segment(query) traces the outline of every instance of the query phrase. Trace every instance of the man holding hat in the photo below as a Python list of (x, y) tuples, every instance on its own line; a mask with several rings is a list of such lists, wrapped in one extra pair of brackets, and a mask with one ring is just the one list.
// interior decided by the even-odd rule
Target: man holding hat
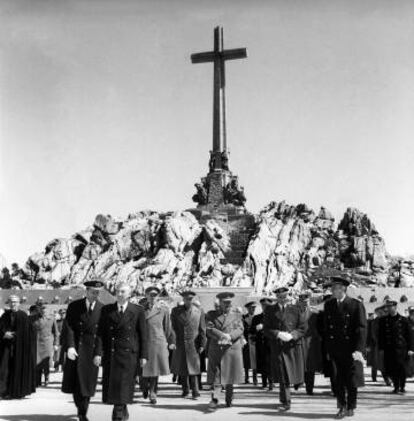
[(219, 399), (219, 395), (223, 385), (225, 390), (225, 400), (228, 407), (232, 406), (233, 394), (233, 385), (242, 383), (243, 379), (243, 368), (242, 347), (241, 340), (243, 336), (243, 327), (242, 314), (232, 307), (232, 301), (234, 297), (234, 293), (230, 292), (221, 292), (216, 296), (219, 301), (219, 309), (210, 311), (206, 314), (206, 334), (209, 339), (208, 356), (207, 382), (211, 387), (211, 400), (209, 404), (209, 410), (217, 410)]
[(193, 304), (193, 300), (196, 295), (192, 290), (186, 290), (181, 293), (183, 300), (183, 304), (174, 308), (171, 313), (171, 319), (172, 327), (175, 333), (176, 343), (176, 348), (173, 352), (172, 358), (171, 371), (180, 378), (183, 392), (181, 396), (187, 397), (191, 388), (193, 399), (197, 399), (200, 395), (199, 390), (198, 377), (200, 374), (200, 355), (206, 347), (206, 338), (205, 315), (203, 311), (197, 306)]
[(87, 414), (90, 398), (95, 395), (98, 373), (98, 367), (93, 363), (95, 340), (100, 316), (103, 305), (99, 300), (100, 291), (104, 285), (102, 281), (95, 279), (83, 283), (86, 289), (84, 298), (71, 302), (68, 306), (66, 316), (62, 330), (62, 338), (61, 342), (66, 350), (66, 359), (63, 366), (62, 392), (72, 394), (74, 402), (77, 408), (79, 421), (88, 421)]
[(326, 349), (333, 370), (336, 374), (335, 379), (335, 384), (338, 412), (334, 418), (341, 419), (347, 416), (353, 416), (357, 403), (357, 387), (363, 384), (363, 354), (365, 347), (367, 324), (364, 305), (358, 300), (347, 296), (346, 292), (350, 282), (344, 278), (337, 276), (331, 278), (331, 286), (332, 298), (325, 301), (323, 316), (323, 331)]
[(121, 282), (116, 285), (116, 302), (103, 306), (98, 325), (98, 329), (95, 341), (94, 363), (98, 368), (102, 361), (103, 370), (102, 381), (102, 399), (104, 403), (114, 405), (112, 416), (112, 421), (125, 421), (129, 419), (127, 405), (133, 402), (135, 382), (138, 371), (138, 366), (145, 366), (147, 358), (147, 337), (145, 323), (145, 315), (142, 307), (129, 302), (131, 294), (131, 286), (125, 282)]
[(250, 329), (250, 339), (253, 339), (255, 346), (256, 366), (257, 372), (261, 374), (262, 384), (263, 388), (269, 387), (269, 390), (273, 390), (273, 381), (271, 377), (270, 362), (270, 356), (271, 352), (268, 338), (264, 336), (263, 327), (264, 312), (267, 306), (273, 304), (272, 298), (268, 297), (263, 297), (260, 301), (262, 312), (253, 316), (253, 317)]
[(404, 394), (407, 374), (407, 368), (408, 357), (414, 354), (414, 336), (410, 329), (408, 319), (400, 315), (397, 310), (397, 302), (392, 300), (387, 300), (386, 305), (388, 309), (388, 314), (379, 321), (379, 348), (384, 351), (384, 364), (386, 373), (390, 376), (394, 387), (393, 393)]
[(11, 399), (20, 399), (35, 392), (36, 386), (35, 370), (36, 364), (36, 338), (30, 317), (23, 311), (19, 309), (20, 305), (20, 298), (16, 295), (10, 295), (9, 300), (10, 308), (3, 313), (0, 319), (0, 399), (4, 398)]
[(291, 404), (290, 384), (299, 384), (304, 382), (304, 362), (301, 341), (304, 335), (305, 329), (305, 318), (297, 306), (289, 304), (289, 289), (286, 287), (279, 287), (274, 291), (277, 298), (277, 303), (266, 307), (264, 314), (264, 335), (270, 340), (272, 377), (275, 382), (279, 382), (279, 396), (281, 405), (280, 409), (285, 411), (290, 410)]
[(243, 348), (243, 361), (245, 376), (245, 383), (248, 384), (249, 382), (249, 369), (252, 369), (253, 383), (255, 385), (257, 385), (257, 378), (256, 355), (256, 349), (254, 340), (254, 336), (250, 335), (252, 323), (255, 311), (257, 305), (255, 301), (251, 301), (247, 303), (246, 302), (245, 306), (247, 313), (243, 315), (244, 336), (246, 343)]
[(144, 310), (147, 336), (148, 360), (146, 364), (142, 369), (141, 387), (143, 392), (143, 396), (145, 399), (149, 396), (150, 404), (157, 404), (158, 377), (170, 374), (169, 363), (169, 354), (168, 350), (175, 350), (175, 335), (172, 329), (170, 315), (168, 306), (162, 301), (156, 302), (157, 297), (160, 295), (160, 289), (155, 286), (150, 286), (145, 291), (145, 301), (143, 305)]

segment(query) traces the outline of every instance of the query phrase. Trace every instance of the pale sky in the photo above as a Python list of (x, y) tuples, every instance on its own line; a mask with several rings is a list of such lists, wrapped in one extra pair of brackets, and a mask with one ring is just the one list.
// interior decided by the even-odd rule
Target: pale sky
[(248, 209), (255, 212), (272, 200), (307, 204), (317, 210), (323, 204), (339, 219), (350, 205), (370, 215), (391, 253), (414, 254), (414, 1), (386, 0), (183, 1), (3, 0), (0, 6), (0, 251), (8, 260), (23, 263), (30, 254), (42, 250), (50, 239), (68, 236), (90, 225), (98, 212), (122, 216), (141, 209), (180, 210), (192, 207), (193, 184), (207, 173), (212, 127), (212, 64), (191, 64), (189, 54), (212, 49), (214, 25), (223, 24), (226, 48), (248, 47), (248, 59), (233, 61), (227, 64), (227, 124), (231, 168), (245, 188)]

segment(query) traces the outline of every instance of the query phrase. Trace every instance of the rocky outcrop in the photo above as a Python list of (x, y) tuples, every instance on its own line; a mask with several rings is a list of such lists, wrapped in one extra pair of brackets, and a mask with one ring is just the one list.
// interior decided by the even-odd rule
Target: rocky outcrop
[(152, 211), (144, 211), (131, 214), (125, 219), (115, 218), (109, 215), (97, 215), (91, 227), (77, 233), (68, 239), (58, 238), (48, 243), (43, 251), (30, 256), (22, 272), (22, 282), (28, 287), (58, 287), (67, 288), (79, 285), (91, 278), (98, 277), (105, 280), (107, 288), (111, 291), (119, 281), (127, 281), (139, 294), (149, 283), (164, 287), (167, 291), (178, 290), (188, 286), (226, 286), (241, 287), (252, 286), (257, 293), (270, 293), (276, 286), (287, 285), (299, 290), (303, 288), (317, 288), (331, 273), (344, 273), (351, 276), (356, 285), (387, 285), (414, 286), (414, 261), (388, 257), (384, 241), (367, 215), (353, 208), (348, 208), (337, 227), (331, 213), (323, 207), (316, 213), (304, 204), (293, 206), (283, 202), (272, 202), (257, 215), (230, 216), (226, 219), (223, 215), (197, 219), (191, 211), (160, 213)]

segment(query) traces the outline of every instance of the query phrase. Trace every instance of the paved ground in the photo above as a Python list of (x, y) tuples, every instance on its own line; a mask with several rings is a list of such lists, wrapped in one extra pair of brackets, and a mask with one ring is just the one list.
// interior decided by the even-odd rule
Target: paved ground
[[(158, 399), (156, 407), (143, 400), (137, 391), (135, 403), (129, 407), (131, 421), (137, 420), (154, 421), (203, 420), (207, 421), (230, 420), (261, 421), (275, 417), (281, 420), (300, 421), (305, 420), (332, 419), (336, 411), (336, 401), (330, 396), (328, 384), (323, 377), (318, 376), (314, 396), (309, 397), (304, 392), (303, 388), (294, 393), (291, 412), (281, 413), (276, 409), (277, 391), (270, 392), (251, 385), (243, 385), (237, 388), (233, 408), (222, 407), (214, 413), (207, 413), (206, 408), (210, 394), (205, 390), (197, 401), (181, 398), (178, 386), (171, 383), (171, 376), (162, 379)], [(60, 393), (61, 373), (51, 374), (51, 382), (48, 388), (39, 388), (36, 394), (23, 400), (11, 401), (0, 401), (0, 421), (77, 421), (75, 408), (71, 396)], [(365, 388), (360, 389), (359, 407), (354, 419), (364, 421), (372, 420), (403, 421), (414, 421), (414, 383), (412, 379), (407, 386), (406, 396), (390, 395), (391, 388), (379, 383), (368, 382)], [(111, 407), (100, 403), (101, 395), (100, 388), (90, 407), (89, 416), (90, 421), (100, 421), (111, 420)]]

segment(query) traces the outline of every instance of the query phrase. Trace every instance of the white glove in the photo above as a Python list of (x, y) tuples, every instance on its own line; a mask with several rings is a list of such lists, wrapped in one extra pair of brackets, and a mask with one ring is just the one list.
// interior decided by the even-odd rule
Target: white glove
[(293, 339), (293, 337), (290, 333), (281, 331), (283, 332), (279, 332), (278, 337), (278, 338), (284, 342), (288, 342)]
[(170, 344), (168, 347), (169, 350), (175, 350), (176, 349), (176, 345), (174, 344)]
[(352, 355), (352, 356), (355, 361), (358, 361), (363, 362), (364, 360), (362, 353), (359, 351), (355, 351)]
[(75, 348), (73, 347), (69, 347), (67, 351), (67, 355), (68, 359), (73, 360), (75, 360), (78, 355)]
[(259, 324), (256, 326), (256, 330), (258, 331), (261, 331), (263, 328), (263, 324)]

